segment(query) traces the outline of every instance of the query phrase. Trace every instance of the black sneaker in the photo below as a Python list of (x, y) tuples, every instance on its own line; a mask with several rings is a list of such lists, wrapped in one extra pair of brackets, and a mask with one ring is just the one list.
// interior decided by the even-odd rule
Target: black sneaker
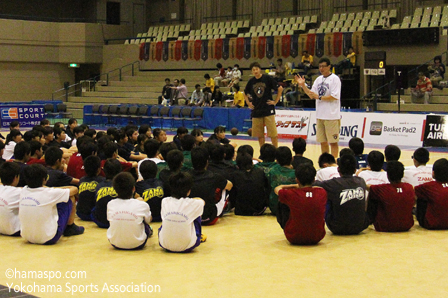
[(67, 225), (67, 226), (63, 234), (65, 236), (72, 236), (79, 235), (84, 233), (84, 227), (80, 226), (75, 225), (77, 224), (73, 224), (71, 225)]

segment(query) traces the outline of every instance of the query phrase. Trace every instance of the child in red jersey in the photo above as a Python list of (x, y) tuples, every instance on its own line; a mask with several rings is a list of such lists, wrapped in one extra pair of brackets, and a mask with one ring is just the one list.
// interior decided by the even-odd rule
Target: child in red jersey
[(436, 161), (433, 166), (433, 170), (432, 174), (435, 181), (428, 182), (415, 187), (415, 191), (417, 198), (417, 219), (421, 227), (428, 229), (448, 229), (448, 159), (443, 158)]
[(316, 244), (325, 237), (325, 213), (327, 198), (327, 193), (323, 188), (311, 186), (315, 179), (316, 172), (315, 168), (309, 163), (299, 164), (295, 171), (297, 184), (291, 185), (281, 185), (276, 187), (274, 191), (279, 197), (279, 206), (277, 215), (277, 219), (279, 223), (284, 230), (285, 235), (289, 242), (293, 244), (311, 245)]
[(397, 161), (392, 161), (387, 163), (387, 177), (391, 184), (382, 184), (370, 186), (368, 201), (368, 214), (371, 221), (374, 225), (376, 231), (383, 232), (393, 232), (408, 231), (414, 225), (414, 221), (412, 211), (415, 201), (415, 195), (412, 184), (400, 182), (404, 174), (404, 167), (402, 163)]

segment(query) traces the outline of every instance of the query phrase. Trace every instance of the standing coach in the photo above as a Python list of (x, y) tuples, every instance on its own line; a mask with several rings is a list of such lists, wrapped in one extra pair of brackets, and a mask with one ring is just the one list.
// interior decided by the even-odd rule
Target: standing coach
[(321, 58), (319, 61), (319, 70), (321, 74), (314, 82), (311, 90), (306, 86), (304, 77), (297, 75), (295, 79), (298, 84), (310, 98), (316, 100), (316, 111), (317, 127), (316, 138), (317, 142), (321, 143), (321, 152), (330, 152), (336, 159), (339, 151), (338, 146), (341, 123), (340, 105), (341, 83), (339, 77), (331, 72), (331, 64), (329, 58)]

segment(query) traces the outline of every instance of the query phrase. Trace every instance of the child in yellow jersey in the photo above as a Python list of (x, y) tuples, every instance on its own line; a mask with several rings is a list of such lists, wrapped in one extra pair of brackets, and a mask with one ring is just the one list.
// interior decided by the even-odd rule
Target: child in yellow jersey
[(240, 92), (240, 88), (239, 85), (235, 85), (233, 88), (235, 89), (234, 97), (234, 101), (233, 102), (232, 107), (236, 107), (240, 108), (244, 107), (245, 102), (244, 100), (244, 96), (243, 92)]

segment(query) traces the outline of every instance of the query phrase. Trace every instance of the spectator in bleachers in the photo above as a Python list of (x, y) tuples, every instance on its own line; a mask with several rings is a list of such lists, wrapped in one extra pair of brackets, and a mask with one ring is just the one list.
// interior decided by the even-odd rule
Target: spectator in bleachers
[(419, 79), (418, 79), (416, 87), (413, 89), (411, 89), (411, 99), (412, 103), (416, 103), (416, 99), (424, 98), (424, 102), (425, 104), (429, 104), (432, 93), (432, 89), (433, 87), (430, 79), (426, 77), (424, 73), (419, 71), (418, 75)]
[(211, 78), (209, 74), (205, 74), (204, 77), (205, 80), (206, 78), (205, 87), (203, 88), (204, 98), (204, 102), (208, 105), (210, 105), (211, 101), (212, 93), (214, 92), (215, 86), (215, 82), (213, 78)]
[(275, 79), (279, 82), (283, 82), (286, 78), (286, 69), (284, 65), (283, 66), (283, 61), (280, 57), (277, 61), (277, 66), (274, 71), (275, 73)]
[(433, 86), (439, 89), (443, 89), (442, 88), (439, 83), (444, 79), (445, 67), (446, 66), (442, 63), (441, 56), (437, 56), (435, 57), (434, 58), (434, 64), (433, 64), (428, 67), (429, 72), (431, 73), (430, 78), (431, 82)]
[(226, 72), (221, 63), (219, 63), (215, 66), (218, 68), (219, 74), (214, 78), (215, 84), (216, 86), (220, 86), (222, 80), (225, 79), (226, 75)]
[(187, 101), (188, 96), (188, 92), (187, 88), (185, 84), (186, 83), (185, 79), (181, 79), (180, 82), (178, 79), (174, 80), (175, 86), (169, 88), (173, 89), (172, 96), (170, 97), (174, 100), (171, 101), (171, 105), (185, 105)]
[(239, 82), (241, 79), (242, 74), (240, 70), (239, 69), (239, 65), (235, 63), (232, 74), (232, 78), (230, 82), (228, 87), (232, 88), (235, 85), (239, 84)]
[(202, 106), (204, 101), (204, 94), (200, 87), (201, 87), (200, 84), (196, 84), (195, 86), (195, 90), (193, 91), (189, 105), (192, 106)]
[(236, 85), (233, 87), (235, 91), (234, 96), (234, 100), (232, 104), (232, 107), (243, 108), (245, 105), (244, 95), (243, 92), (240, 92), (240, 86), (238, 85)]
[(215, 85), (215, 88), (213, 93), (212, 94), (212, 101), (213, 105), (215, 105), (222, 106), (223, 102), (223, 95), (221, 91), (220, 90), (219, 86)]
[(167, 78), (165, 80), (165, 85), (163, 88), (162, 93), (163, 94), (158, 97), (158, 104), (164, 104), (163, 102), (166, 101), (166, 103), (165, 104), (170, 102), (169, 101), (171, 96), (172, 91), (171, 88), (173, 86), (170, 82), (170, 80), (171, 79)]
[(232, 79), (233, 72), (233, 68), (230, 66), (229, 65), (225, 73), (225, 77), (221, 82), (223, 86), (228, 86), (228, 85)]
[(341, 61), (335, 65), (335, 73), (339, 75), (340, 74), (342, 74), (343, 70), (353, 68), (356, 63), (356, 54), (354, 51), (353, 47), (351, 47), (348, 49), (348, 53), (346, 57)]
[(309, 52), (305, 50), (302, 53), (302, 57), (300, 65), (299, 63), (299, 68), (302, 68), (304, 71), (304, 75), (307, 75), (309, 70), (312, 68), (313, 60), (313, 56), (308, 53)]

